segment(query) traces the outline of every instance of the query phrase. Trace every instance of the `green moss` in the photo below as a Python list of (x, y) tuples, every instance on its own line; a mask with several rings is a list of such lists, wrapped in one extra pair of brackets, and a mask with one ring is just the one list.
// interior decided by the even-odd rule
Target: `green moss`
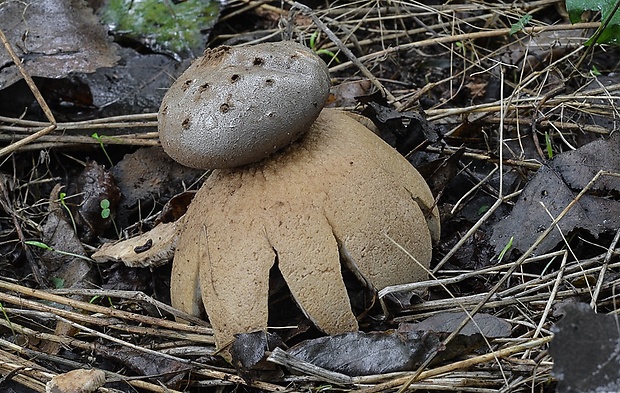
[(218, 1), (208, 0), (188, 0), (175, 4), (171, 1), (165, 0), (108, 0), (101, 11), (101, 18), (115, 34), (120, 34), (135, 40), (145, 43), (149, 46), (179, 53), (187, 51), (201, 50), (204, 44), (202, 32), (211, 28), (215, 23), (219, 14), (220, 5)]

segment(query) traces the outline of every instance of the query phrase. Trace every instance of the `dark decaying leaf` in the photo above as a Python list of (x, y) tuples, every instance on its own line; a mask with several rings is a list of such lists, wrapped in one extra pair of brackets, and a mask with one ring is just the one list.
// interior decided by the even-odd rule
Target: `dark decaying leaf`
[[(161, 204), (166, 203), (175, 193), (193, 184), (203, 174), (205, 170), (197, 170), (183, 166), (175, 162), (159, 147), (141, 148), (134, 153), (123, 156), (122, 160), (111, 169), (113, 175), (122, 193), (122, 198), (118, 212), (119, 225), (124, 226), (135, 218), (132, 214), (146, 211), (152, 208), (154, 202)], [(183, 209), (181, 204), (177, 205), (173, 214), (176, 218), (180, 217), (180, 213)], [(166, 221), (175, 221), (171, 218)]]
[(605, 315), (597, 314), (586, 304), (568, 304), (563, 307), (564, 316), (552, 329), (554, 337), (550, 345), (549, 351), (554, 359), (553, 374), (559, 380), (557, 389), (558, 393), (579, 392), (620, 392), (620, 328), (617, 315)]
[(420, 173), (427, 182), (434, 196), (436, 196), (440, 194), (448, 184), (457, 174), (459, 170), (458, 165), (466, 149), (461, 148), (447, 158), (443, 158), (432, 161), (417, 168)]
[(446, 312), (431, 317), (419, 323), (402, 323), (397, 332), (356, 332), (304, 341), (290, 349), (288, 353), (298, 359), (308, 362), (325, 369), (351, 376), (367, 375), (414, 370), (432, 353), (438, 351), (434, 361), (439, 362), (470, 353), (484, 344), (484, 337), (489, 339), (510, 336), (511, 325), (504, 320), (487, 314), (478, 314), (473, 317), (475, 323), (470, 321), (461, 332), (444, 348), (441, 342), (457, 328), (466, 315), (461, 312)]
[(273, 365), (265, 361), (268, 352), (282, 344), (280, 337), (274, 334), (263, 331), (256, 331), (254, 332), (237, 334), (234, 341), (230, 347), (230, 353), (232, 357), (232, 364), (244, 380), (251, 381), (257, 376), (260, 370), (273, 369)]
[(363, 79), (359, 80), (349, 81), (340, 83), (332, 87), (330, 93), (326, 107), (333, 107), (337, 108), (341, 107), (354, 106), (358, 104), (356, 97), (362, 96), (367, 94), (372, 85), (367, 79)]
[[(112, 224), (121, 195), (120, 191), (115, 182), (114, 178), (111, 173), (94, 161), (89, 161), (84, 169), (77, 178), (75, 186), (71, 191), (71, 195), (77, 195), (72, 201), (76, 201), (77, 206), (74, 212), (74, 216), (81, 238), (88, 241), (94, 237), (102, 235)], [(106, 216), (102, 215), (102, 201), (107, 199), (110, 214)]]
[[(615, 132), (610, 139), (606, 140), (601, 139), (590, 143), (576, 150), (566, 152), (559, 155), (552, 161), (552, 165), (561, 175), (564, 181), (573, 189), (580, 189), (586, 186), (589, 181), (594, 177), (599, 170), (607, 170), (616, 172), (620, 171), (620, 136)], [(594, 184), (591, 190), (605, 191), (620, 190), (620, 177), (603, 177)]]
[(113, 348), (102, 345), (95, 345), (95, 353), (112, 361), (127, 367), (139, 375), (153, 378), (171, 388), (177, 388), (176, 384), (180, 382), (180, 380), (190, 368), (188, 364), (164, 357), (124, 347)]
[(49, 212), (42, 228), (41, 238), (42, 242), (49, 246), (52, 250), (46, 250), (40, 253), (40, 259), (48, 279), (60, 283), (63, 288), (81, 287), (90, 287), (91, 283), (96, 281), (94, 272), (90, 263), (85, 260), (86, 253), (82, 244), (76, 234), (66, 212), (59, 202), (59, 193), (62, 187), (58, 185), (51, 191)]
[(418, 323), (401, 323), (398, 330), (402, 335), (407, 332), (424, 331), (431, 331), (439, 333), (451, 333), (457, 329), (464, 319), (469, 319), (469, 321), (461, 330), (459, 334), (467, 336), (476, 334), (480, 334), (489, 339), (507, 337), (511, 334), (511, 325), (505, 320), (489, 314), (479, 313), (470, 318), (463, 312), (443, 312), (434, 315)]
[[(9, 42), (22, 60), (26, 71), (32, 76), (51, 78), (61, 78), (73, 73), (90, 73), (101, 67), (111, 67), (119, 60), (104, 28), (84, 1), (66, 0), (39, 0), (34, 2), (11, 1), (2, 2), (0, 8), (0, 24)], [(5, 50), (0, 52), (0, 89), (8, 86), (21, 79), (21, 75)]]
[(162, 223), (168, 223), (176, 221), (183, 216), (186, 212), (188, 208), (196, 193), (196, 191), (194, 190), (183, 192), (172, 197), (163, 207), (161, 212), (160, 219)]
[(440, 345), (441, 339), (437, 334), (420, 332), (412, 333), (406, 338), (399, 334), (383, 332), (368, 333), (364, 332), (354, 332), (324, 337), (305, 341), (286, 351), (293, 356), (322, 368), (351, 376), (370, 375), (401, 371), (414, 370), (423, 362), (427, 355)]
[(96, 111), (94, 115), (100, 117), (138, 113), (157, 112), (165, 93), (174, 80), (191, 64), (187, 59), (179, 62), (163, 54), (141, 54), (130, 48), (119, 48), (118, 52), (121, 57), (119, 64), (112, 68), (102, 68), (91, 74), (80, 74), (75, 76), (80, 82), (89, 86), (92, 96), (92, 104)]
[(383, 98), (379, 92), (367, 96), (357, 97), (359, 101), (366, 104), (366, 107), (361, 114), (370, 118), (380, 131), (380, 136), (399, 151), (403, 155), (410, 153), (414, 148), (426, 142), (436, 142), (439, 138), (439, 132), (435, 125), (427, 121), (423, 114), (409, 111), (403, 112), (399, 112), (388, 106), (387, 101)]
[(485, 338), (490, 339), (506, 337), (510, 336), (511, 330), (511, 325), (503, 319), (487, 314), (482, 313), (476, 314), (471, 318), (464, 312), (443, 312), (434, 315), (418, 323), (401, 323), (398, 329), (398, 333), (406, 337), (413, 333), (417, 335), (420, 331), (427, 332), (432, 332), (438, 334), (443, 339), (457, 329), (465, 318), (469, 320), (463, 328), (436, 356), (434, 361), (439, 362), (447, 360), (470, 353), (477, 349), (485, 344)]
[[(532, 245), (537, 238), (577, 195), (600, 169), (620, 173), (620, 137), (617, 133), (608, 140), (601, 140), (590, 143), (574, 151), (561, 154), (540, 169), (524, 189), (510, 215), (495, 226), (491, 241), (498, 253), (504, 248), (510, 238), (514, 236), (512, 247), (523, 252)], [(596, 237), (605, 231), (617, 229), (620, 225), (620, 202), (608, 198), (604, 191), (620, 192), (620, 179), (612, 177), (602, 177), (572, 208), (558, 224), (565, 236), (575, 229), (584, 229)], [(556, 246), (562, 239), (558, 230), (554, 229), (542, 242), (536, 250), (536, 254), (543, 254)]]

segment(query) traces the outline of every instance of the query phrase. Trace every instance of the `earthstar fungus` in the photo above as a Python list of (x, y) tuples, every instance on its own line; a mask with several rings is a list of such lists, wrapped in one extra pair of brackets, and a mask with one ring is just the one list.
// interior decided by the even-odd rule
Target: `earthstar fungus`
[(306, 131), (320, 112), (328, 96), (330, 83), (327, 67), (323, 61), (303, 46), (289, 42), (279, 42), (238, 48), (222, 47), (207, 51), (184, 72), (168, 91), (163, 100), (158, 118), (161, 142), (166, 152), (179, 163), (194, 168), (207, 169), (239, 166), (257, 161), (288, 145)]
[[(313, 53), (298, 44), (283, 42), (251, 46), (249, 63), (235, 60), (233, 65), (241, 80), (256, 71), (260, 78), (270, 78), (264, 64), (276, 64), (294, 72), (281, 79), (297, 87), (273, 89), (258, 82), (250, 89), (252, 95), (245, 101), (235, 92), (219, 92), (218, 98), (234, 97), (235, 105), (253, 111), (259, 118), (250, 120), (247, 110), (227, 111), (218, 123), (226, 127), (210, 132), (210, 138), (198, 131), (188, 134), (199, 138), (190, 144), (202, 145), (214, 143), (212, 139), (226, 139), (225, 133), (235, 128), (250, 127), (253, 134), (249, 158), (239, 157), (240, 150), (229, 160), (220, 152), (212, 162), (201, 154), (199, 165), (226, 167), (214, 171), (197, 193), (184, 218), (183, 227), (173, 262), (171, 293), (173, 306), (194, 315), (200, 315), (202, 303), (215, 330), (218, 347), (222, 347), (237, 333), (267, 328), (270, 269), (276, 264), (300, 308), (318, 328), (331, 335), (358, 329), (341, 273), (341, 259), (368, 287), (379, 290), (387, 286), (427, 279), (426, 269), (431, 261), (432, 242), (439, 237), (439, 217), (430, 191), (424, 180), (407, 160), (365, 127), (342, 111), (322, 109), (329, 87), (322, 80), (326, 67)], [(199, 58), (189, 75), (182, 75), (171, 88), (159, 114), (160, 133), (178, 132), (182, 116), (172, 111), (174, 101), (183, 101), (183, 112), (191, 117), (192, 126), (209, 116), (194, 116), (204, 105), (217, 110), (218, 102), (202, 102), (197, 92), (203, 83), (202, 74), (213, 72), (199, 66), (210, 62)], [(268, 149), (258, 133), (269, 127), (267, 133), (284, 129), (271, 123), (277, 119), (285, 119), (287, 141), (279, 139)], [(300, 88), (295, 78), (307, 78), (306, 68), (316, 67), (319, 89), (309, 93)], [(174, 146), (171, 156), (187, 155), (182, 163), (192, 164), (194, 150)], [(234, 51), (246, 51), (250, 48), (219, 48), (231, 59), (243, 58)], [(416, 262), (400, 250), (390, 238), (409, 252)], [(293, 56), (306, 65), (289, 65)], [(255, 137), (261, 139), (260, 148), (253, 150)], [(291, 125), (301, 110), (300, 124)], [(227, 59), (216, 64), (227, 69)], [(252, 61), (258, 57), (271, 59), (263, 62)], [(244, 162), (244, 166), (232, 166), (233, 162)], [(214, 54), (207, 51), (205, 59)], [(226, 117), (241, 116), (239, 120)], [(270, 117), (264, 113), (278, 113)]]

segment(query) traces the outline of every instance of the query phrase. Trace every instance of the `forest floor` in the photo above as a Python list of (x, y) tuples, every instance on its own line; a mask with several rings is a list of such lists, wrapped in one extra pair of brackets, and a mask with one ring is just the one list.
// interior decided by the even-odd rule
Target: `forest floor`
[[(429, 280), (399, 290), (386, 289), (378, 295), (397, 304), (387, 316), (377, 305), (359, 317), (362, 331), (382, 331), (367, 347), (355, 347), (361, 336), (346, 336), (340, 344), (353, 349), (343, 356), (326, 346), (322, 353), (334, 367), (308, 368), (296, 360), (279, 359), (288, 367), (232, 367), (216, 357), (213, 334), (207, 322), (178, 323), (170, 303), (170, 264), (129, 266), (119, 261), (94, 261), (90, 258), (103, 244), (140, 235), (183, 211), (208, 174), (173, 163), (159, 148), (156, 113), (166, 89), (191, 61), (150, 49), (115, 46), (116, 64), (93, 72), (52, 76), (58, 65), (50, 58), (34, 69), (6, 66), (0, 99), (0, 390), (45, 392), (46, 382), (73, 369), (105, 370), (105, 374), (87, 373), (68, 375), (79, 386), (105, 384), (105, 392), (252, 391), (392, 391), (396, 390), (502, 392), (524, 391), (551, 392), (563, 384), (588, 392), (601, 381), (600, 369), (618, 387), (618, 370), (610, 372), (595, 354), (576, 365), (571, 360), (590, 352), (577, 344), (591, 332), (601, 347), (616, 345), (604, 330), (606, 314), (617, 315), (620, 223), (620, 148), (618, 137), (620, 74), (620, 51), (609, 45), (583, 46), (600, 22), (570, 23), (563, 1), (543, 0), (518, 3), (451, 2), (307, 1), (303, 7), (292, 2), (230, 0), (208, 35), (210, 47), (292, 39), (310, 46), (328, 64), (333, 86), (327, 106), (363, 114), (372, 120), (380, 136), (407, 158), (428, 181), (441, 216), (441, 240), (435, 245)], [(439, 341), (428, 348), (411, 343), (380, 353), (395, 330), (431, 317), (444, 318), (425, 333)], [(399, 350), (421, 351), (419, 362), (382, 372)], [(321, 335), (307, 320), (285, 343), (298, 345)], [(562, 316), (571, 312), (586, 324), (560, 339)], [(340, 365), (365, 358), (369, 372), (352, 376)], [(476, 328), (470, 333), (453, 331), (466, 318), (474, 318)], [(451, 343), (451, 348), (438, 361), (429, 361)], [(11, 67), (21, 81), (7, 83)], [(6, 58), (11, 39), (0, 48)], [(22, 77), (34, 76), (34, 88)]]

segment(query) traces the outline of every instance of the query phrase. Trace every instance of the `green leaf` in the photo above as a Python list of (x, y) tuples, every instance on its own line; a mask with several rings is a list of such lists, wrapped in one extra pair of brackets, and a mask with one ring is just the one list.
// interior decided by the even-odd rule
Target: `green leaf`
[(101, 215), (101, 217), (105, 219), (109, 218), (111, 212), (110, 211), (110, 203), (108, 199), (102, 199), (100, 203), (100, 207), (102, 208)]
[(512, 235), (508, 242), (505, 246), (500, 253), (498, 257), (498, 263), (501, 263), (505, 255), (512, 246), (514, 238)]
[(509, 35), (513, 35), (522, 30), (531, 21), (532, 17), (531, 15), (527, 14), (520, 18), (518, 22), (512, 25), (510, 30)]
[(62, 278), (56, 277), (52, 277), (50, 278), (50, 282), (54, 287), (56, 289), (60, 289), (64, 288), (65, 282), (66, 281)]
[[(595, 41), (600, 44), (604, 43), (620, 44), (620, 12), (616, 9), (616, 5), (620, 0), (566, 0), (566, 6), (571, 22), (574, 23), (581, 22), (582, 14), (587, 11), (601, 12), (601, 21), (604, 23), (608, 21), (607, 25)], [(591, 37), (584, 45), (590, 45), (594, 43)]]
[(31, 240), (33, 241), (25, 241), (25, 244), (38, 247), (43, 249), (53, 251), (53, 248), (43, 242), (37, 241)]
[(315, 32), (311, 34), (309, 44), (311, 50), (314, 51), (315, 51), (316, 44), (316, 40), (318, 36), (318, 31), (315, 31)]
[(551, 159), (553, 158), (553, 150), (551, 140), (551, 138), (548, 132), (546, 130), (545, 132), (545, 141), (548, 158)]

